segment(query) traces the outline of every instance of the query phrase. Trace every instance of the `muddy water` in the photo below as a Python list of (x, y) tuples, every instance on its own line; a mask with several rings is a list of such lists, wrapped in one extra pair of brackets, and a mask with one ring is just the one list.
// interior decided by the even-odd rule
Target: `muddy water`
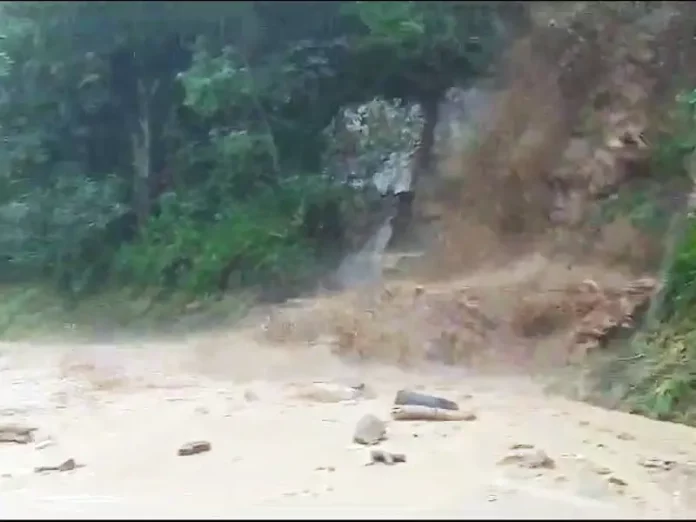
[[(696, 440), (691, 429), (608, 411), (546, 395), (533, 380), (508, 375), (484, 375), (464, 370), (431, 366), (405, 371), (386, 366), (345, 364), (333, 357), (327, 346), (263, 347), (245, 333), (215, 333), (167, 345), (35, 346), (6, 345), (2, 347), (0, 390), (1, 421), (25, 422), (37, 427), (36, 442), (24, 445), (0, 444), (0, 514), (7, 517), (100, 518), (228, 517), (437, 518), (477, 517), (488, 518), (677, 518), (691, 515), (692, 461), (696, 461)], [(407, 454), (407, 463), (393, 466), (367, 466), (369, 449), (351, 443), (353, 429), (360, 416), (371, 412), (386, 420), (396, 389), (410, 386), (450, 397), (478, 415), (475, 421), (446, 423), (390, 422), (384, 449)], [(367, 398), (340, 402), (317, 402), (304, 393), (314, 380), (366, 383), (373, 391)], [(550, 470), (500, 463), (520, 443), (544, 451), (555, 464)], [(211, 452), (186, 458), (175, 455), (181, 444), (202, 438), (212, 444)], [(34, 473), (35, 466), (54, 465), (73, 457), (82, 467), (66, 472)]]

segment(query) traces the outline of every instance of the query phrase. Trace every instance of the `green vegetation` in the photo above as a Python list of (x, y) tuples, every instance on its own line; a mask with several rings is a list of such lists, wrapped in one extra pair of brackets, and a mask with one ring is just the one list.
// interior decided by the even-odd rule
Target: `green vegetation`
[[(524, 15), (519, 3), (388, 2), (1, 2), (0, 43), (0, 235), (0, 283), (40, 288), (74, 310), (100, 296), (126, 295), (136, 303), (142, 294), (157, 300), (200, 299), (266, 288), (298, 290), (335, 262), (357, 240), (348, 229), (375, 201), (369, 184), (348, 183), (345, 166), (336, 161), (336, 118), (349, 106), (379, 98), (417, 104), (423, 116), (413, 175), (426, 171), (433, 143), (438, 103), (448, 88), (468, 83), (486, 71), (503, 41), (505, 21)], [(384, 162), (395, 143), (376, 137), (382, 155), (373, 164)], [(363, 180), (375, 173), (375, 166), (359, 170)]]
[[(612, 356), (610, 361), (603, 367), (601, 379), (605, 395), (607, 391), (632, 411), (656, 418), (696, 425), (696, 325), (694, 313), (696, 309), (696, 217), (690, 208), (688, 212), (672, 213), (671, 222), (666, 232), (665, 260), (662, 272), (664, 286), (648, 311), (643, 329), (621, 349), (618, 357)], [(658, 180), (663, 184), (670, 177), (693, 177), (693, 159), (696, 152), (696, 90), (677, 97), (677, 109), (672, 119), (672, 131), (657, 142), (653, 168), (662, 175)]]

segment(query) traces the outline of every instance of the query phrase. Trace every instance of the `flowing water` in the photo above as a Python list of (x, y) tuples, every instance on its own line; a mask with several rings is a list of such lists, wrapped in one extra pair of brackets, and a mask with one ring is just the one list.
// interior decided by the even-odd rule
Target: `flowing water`
[[(222, 330), (173, 341), (91, 345), (52, 345), (6, 344), (0, 347), (0, 413), (2, 422), (27, 423), (37, 428), (34, 444), (0, 444), (0, 513), (9, 518), (163, 518), (167, 517), (400, 518), (687, 518), (692, 515), (696, 443), (691, 429), (577, 403), (544, 393), (543, 382), (510, 370), (491, 372), (421, 363), (404, 368), (374, 362), (348, 363), (335, 355), (329, 342), (273, 344), (262, 340), (257, 327), (240, 330)], [(369, 448), (352, 444), (352, 433), (359, 417), (370, 412), (387, 421), (394, 393), (405, 386), (448, 397), (477, 416), (469, 422), (389, 422), (384, 449), (407, 454), (407, 463), (390, 466), (368, 466)], [(312, 392), (315, 381), (332, 382), (338, 387), (363, 382), (371, 392), (361, 399), (321, 398)], [(504, 461), (514, 446), (530, 445), (548, 455), (554, 465), (546, 467)], [(505, 284), (528, 275), (519, 267), (496, 273), (481, 273), (468, 279), (467, 286)], [(209, 440), (212, 451), (189, 457), (177, 457), (177, 448), (193, 440)], [(56, 466), (70, 457), (83, 466), (71, 471), (35, 473), (35, 466)], [(404, 332), (415, 326), (402, 319)]]

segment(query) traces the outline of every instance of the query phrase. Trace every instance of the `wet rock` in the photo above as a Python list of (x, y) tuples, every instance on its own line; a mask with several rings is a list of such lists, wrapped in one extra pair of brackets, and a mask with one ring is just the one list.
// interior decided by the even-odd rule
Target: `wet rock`
[(258, 400), (259, 398), (257, 394), (252, 390), (249, 389), (244, 391), (244, 397), (245, 401), (249, 402), (253, 402)]
[(515, 443), (510, 446), (511, 451), (512, 450), (529, 450), (534, 449), (534, 445), (526, 443)]
[(80, 464), (76, 463), (75, 459), (69, 458), (60, 464), (56, 466), (39, 466), (34, 469), (35, 473), (54, 472), (62, 472), (71, 471), (84, 466)]
[(370, 455), (372, 459), (368, 465), (372, 465), (378, 463), (382, 463), (388, 465), (392, 465), (398, 463), (406, 463), (406, 458), (405, 454), (397, 453), (393, 453), (382, 450), (372, 450)]
[(358, 421), (353, 437), (354, 442), (365, 445), (374, 445), (386, 439), (386, 423), (377, 417), (371, 414), (367, 414)]
[(522, 468), (531, 469), (554, 469), (556, 466), (555, 461), (551, 458), (542, 450), (528, 448), (530, 449), (520, 449), (504, 457), (499, 463), (503, 465), (514, 464)]
[(362, 382), (358, 383), (353, 383), (349, 385), (354, 391), (356, 396), (355, 398), (373, 399), (377, 397), (376, 391), (365, 383)]
[(391, 415), (394, 420), (405, 421), (439, 421), (443, 422), (450, 421), (472, 421), (477, 419), (477, 415), (472, 412), (436, 408), (424, 406), (405, 405), (400, 406), (395, 406), (392, 408)]
[(55, 441), (49, 438), (40, 441), (36, 443), (35, 448), (35, 449), (40, 451), (55, 444)]
[(300, 391), (298, 395), (303, 398), (325, 403), (336, 403), (344, 401), (354, 400), (362, 396), (361, 390), (354, 387), (340, 384), (323, 382), (315, 382)]
[(457, 403), (448, 399), (427, 394), (415, 392), (410, 390), (402, 389), (397, 392), (394, 402), (395, 405), (423, 406), (431, 408), (435, 408), (449, 410), (458, 410), (459, 408)]
[(675, 468), (677, 464), (675, 461), (656, 458), (648, 458), (639, 460), (639, 465), (652, 470), (669, 471)]
[(180, 456), (189, 456), (210, 451), (211, 450), (211, 446), (210, 442), (206, 441), (193, 441), (185, 444), (180, 447), (177, 453)]
[(0, 443), (7, 442), (21, 444), (26, 444), (34, 441), (34, 437), (33, 433), (37, 428), (25, 425), (15, 424), (0, 424)]
[(627, 485), (627, 482), (622, 479), (615, 476), (612, 476), (608, 478), (608, 482), (613, 485), (622, 487)]

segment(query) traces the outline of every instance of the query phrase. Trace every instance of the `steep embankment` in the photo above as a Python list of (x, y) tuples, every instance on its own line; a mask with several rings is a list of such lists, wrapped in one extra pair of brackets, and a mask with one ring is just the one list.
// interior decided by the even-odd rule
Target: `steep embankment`
[(490, 105), (492, 112), (479, 129), (477, 139), (462, 150), (452, 143), (437, 173), (419, 183), (417, 210), (421, 225), (427, 221), (439, 238), (421, 261), (411, 260), (407, 277), (402, 273), (378, 288), (365, 288), (341, 296), (274, 311), (269, 320), (266, 337), (275, 342), (285, 339), (334, 342), (338, 353), (411, 364), (426, 359), (455, 364), (481, 359), (501, 362), (501, 351), (510, 353), (516, 365), (539, 361), (568, 362), (607, 342), (610, 337), (632, 328), (657, 286), (656, 274), (665, 248), (666, 218), (654, 231), (640, 227), (620, 205), (638, 194), (651, 199), (652, 212), (669, 215), (682, 210), (690, 181), (654, 170), (653, 145), (678, 83), (675, 73), (692, 58), (681, 46), (688, 35), (688, 6), (669, 3), (649, 7), (624, 4), (586, 9), (582, 2), (579, 9), (552, 12), (548, 5), (535, 6), (536, 29), (515, 44), (502, 63)]

